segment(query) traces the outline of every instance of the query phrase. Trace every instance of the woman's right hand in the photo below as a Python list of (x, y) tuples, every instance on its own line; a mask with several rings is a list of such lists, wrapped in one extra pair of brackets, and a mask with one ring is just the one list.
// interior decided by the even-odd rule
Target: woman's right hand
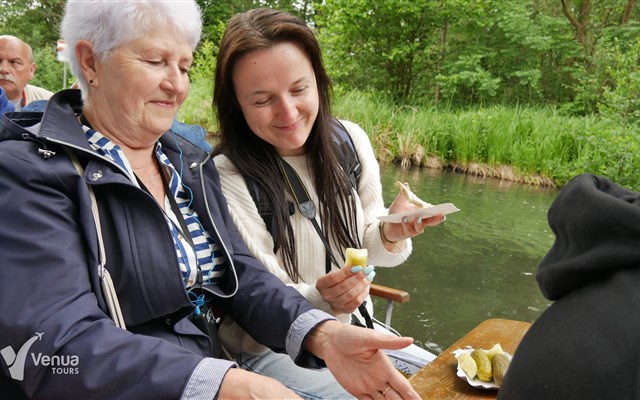
[(328, 303), (334, 312), (338, 313), (349, 314), (355, 311), (358, 307), (366, 298), (369, 294), (370, 284), (375, 275), (374, 266), (369, 266), (365, 267), (359, 266), (346, 266), (340, 269), (332, 271), (318, 279), (315, 286), (321, 295), (324, 301)]
[(273, 399), (302, 399), (297, 394), (282, 384), (277, 380), (251, 372), (238, 368), (229, 369), (222, 382), (217, 398), (221, 400), (226, 399), (262, 399), (266, 398)]

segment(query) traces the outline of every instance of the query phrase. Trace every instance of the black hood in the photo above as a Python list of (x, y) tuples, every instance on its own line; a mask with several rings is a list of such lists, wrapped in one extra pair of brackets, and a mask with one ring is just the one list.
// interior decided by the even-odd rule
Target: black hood
[(552, 204), (548, 213), (548, 222), (556, 237), (554, 244), (538, 267), (536, 278), (544, 296), (551, 300), (556, 300), (576, 289), (620, 270), (640, 267), (640, 194), (624, 188), (603, 177), (587, 174), (583, 174), (574, 178), (566, 184)]

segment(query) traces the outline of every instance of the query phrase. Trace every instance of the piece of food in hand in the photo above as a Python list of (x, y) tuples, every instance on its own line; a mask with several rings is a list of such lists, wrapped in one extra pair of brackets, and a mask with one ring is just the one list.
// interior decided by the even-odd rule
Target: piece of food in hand
[(497, 386), (501, 386), (503, 379), (508, 368), (510, 363), (510, 361), (506, 354), (502, 353), (497, 353), (492, 357), (491, 361), (492, 373), (494, 382)]
[(504, 352), (500, 344), (501, 343), (495, 343), (490, 349), (485, 351), (490, 361), (491, 359), (492, 361), (493, 356), (497, 354), (504, 353)]
[(483, 350), (478, 349), (471, 351), (471, 356), (476, 363), (477, 367), (477, 378), (483, 381), (488, 382), (492, 380), (492, 370), (491, 363), (486, 353)]
[(473, 358), (472, 358), (470, 353), (462, 353), (457, 356), (460, 367), (464, 373), (468, 376), (469, 379), (474, 379), (477, 374), (477, 365)]
[(363, 266), (363, 267), (367, 266), (368, 258), (368, 252), (366, 248), (362, 249), (351, 248), (347, 248), (345, 254), (345, 261), (347, 267), (356, 266)]
[(393, 184), (401, 191), (408, 202), (420, 208), (432, 207), (432, 204), (429, 203), (422, 200), (413, 193), (410, 189), (408, 185), (399, 181), (397, 181)]

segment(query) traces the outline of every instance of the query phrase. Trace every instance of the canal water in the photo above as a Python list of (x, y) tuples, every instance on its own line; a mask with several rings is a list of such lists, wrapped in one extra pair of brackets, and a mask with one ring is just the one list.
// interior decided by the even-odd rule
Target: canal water
[[(509, 182), (423, 168), (407, 170), (392, 166), (383, 166), (381, 171), (385, 204), (389, 206), (398, 191), (393, 185), (395, 180), (407, 181), (418, 196), (433, 204), (453, 202), (461, 211), (449, 215), (444, 223), (435, 227), (427, 227), (424, 234), (413, 239), (413, 253), (406, 262), (395, 268), (376, 268), (376, 283), (401, 289), (410, 293), (411, 299), (408, 303), (394, 305), (391, 325), (403, 335), (413, 337), (415, 343), (438, 355), (482, 321), (491, 318), (505, 318), (533, 322), (551, 303), (541, 295), (534, 276), (537, 265), (552, 245), (554, 237), (547, 223), (546, 214), (557, 193), (556, 189), (541, 188)], [(384, 321), (385, 300), (374, 299), (375, 317)]]

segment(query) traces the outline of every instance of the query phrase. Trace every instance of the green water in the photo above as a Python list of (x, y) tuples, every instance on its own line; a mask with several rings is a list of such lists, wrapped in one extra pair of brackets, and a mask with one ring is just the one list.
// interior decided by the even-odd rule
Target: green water
[[(402, 170), (396, 167), (382, 167), (382, 177), (385, 202), (388, 206), (398, 192), (393, 185), (394, 180), (407, 181), (418, 196), (434, 205), (452, 201), (461, 211), (448, 216), (444, 223), (436, 227), (428, 227), (424, 234), (414, 239), (412, 255), (405, 263), (395, 268), (377, 268), (375, 283), (402, 289), (410, 293), (412, 299), (407, 303), (395, 305), (391, 325), (404, 335), (413, 337), (415, 343), (437, 354), (447, 348), (483, 320), (491, 318), (505, 318), (533, 322), (551, 303), (541, 295), (534, 277), (536, 266), (552, 245), (554, 237), (546, 222), (546, 213), (558, 191), (554, 189), (546, 189), (490, 179), (485, 179), (429, 169)], [(385, 301), (374, 300), (375, 317), (384, 320)]]

